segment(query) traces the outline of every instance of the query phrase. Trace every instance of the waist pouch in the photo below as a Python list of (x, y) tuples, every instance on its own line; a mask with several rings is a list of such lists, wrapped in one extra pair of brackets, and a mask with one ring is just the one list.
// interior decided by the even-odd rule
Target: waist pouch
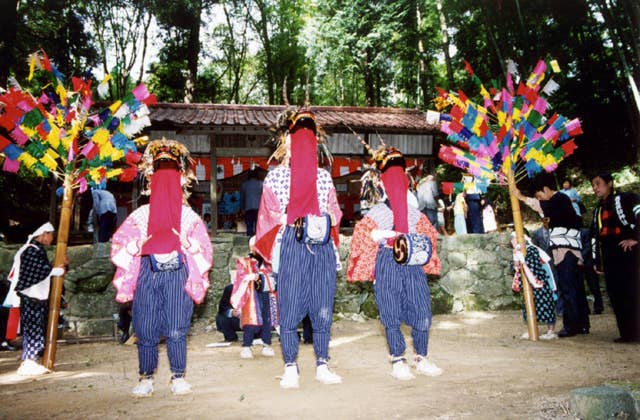
[(405, 265), (424, 265), (428, 263), (432, 254), (432, 245), (430, 240), (425, 234), (411, 233), (399, 235), (395, 238), (393, 245), (393, 255), (394, 259), (398, 264)]
[(330, 237), (331, 223), (329, 215), (316, 216), (312, 215), (308, 215), (297, 219), (294, 225), (296, 238), (300, 243), (322, 245), (328, 243)]
[(157, 272), (165, 272), (176, 271), (182, 268), (183, 263), (182, 258), (182, 254), (178, 253), (176, 255), (172, 256), (168, 259), (162, 258), (162, 262), (157, 256), (153, 254), (149, 255), (150, 263), (151, 261), (152, 271)]

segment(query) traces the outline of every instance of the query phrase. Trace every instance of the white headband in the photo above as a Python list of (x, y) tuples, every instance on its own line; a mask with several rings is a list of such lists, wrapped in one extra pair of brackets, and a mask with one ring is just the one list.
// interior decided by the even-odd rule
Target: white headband
[(44, 233), (49, 232), (54, 232), (55, 230), (54, 226), (49, 222), (47, 222), (41, 226), (35, 231), (30, 235), (30, 238), (36, 237)]

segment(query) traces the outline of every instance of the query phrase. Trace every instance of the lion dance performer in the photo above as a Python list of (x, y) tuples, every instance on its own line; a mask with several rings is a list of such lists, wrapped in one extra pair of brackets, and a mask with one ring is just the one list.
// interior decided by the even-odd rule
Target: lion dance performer
[[(392, 367), (391, 375), (398, 380), (409, 380), (415, 378), (404, 356), (406, 345), (400, 326), (403, 321), (412, 327), (413, 346), (416, 354), (415, 367), (418, 373), (430, 376), (440, 375), (443, 371), (427, 358), (429, 331), (432, 316), (431, 312), (430, 293), (425, 273), (440, 274), (440, 262), (436, 252), (437, 233), (425, 215), (408, 203), (408, 180), (404, 170), (406, 160), (397, 149), (383, 145), (373, 153), (374, 167), (367, 170), (363, 176), (361, 193), (364, 199), (373, 204), (365, 217), (356, 224), (352, 238), (347, 273), (348, 282), (374, 281), (374, 291), (381, 322), (385, 328)], [(408, 245), (414, 255), (408, 256)]]
[(185, 379), (187, 355), (186, 337), (189, 329), (194, 304), (202, 301), (209, 286), (208, 273), (212, 265), (212, 248), (205, 224), (186, 202), (188, 195), (187, 191), (194, 177), (191, 168), (192, 161), (186, 148), (180, 142), (163, 139), (150, 142), (145, 150), (141, 167), (148, 183), (149, 204), (140, 207), (128, 216), (112, 238), (111, 258), (116, 267), (113, 283), (117, 291), (116, 301), (121, 303), (132, 301), (132, 317), (134, 329), (138, 339), (139, 381), (132, 392), (135, 397), (151, 396), (153, 392), (153, 379), (158, 363), (158, 344), (161, 336), (166, 337), (167, 350), (171, 372), (171, 391), (175, 394), (185, 394), (191, 392), (191, 386)]
[(258, 217), (256, 239), (256, 249), (271, 265), (278, 283), (278, 307), (282, 352), (285, 365), (284, 374), (280, 382), (282, 388), (297, 388), (299, 384), (299, 373), (296, 361), (298, 350), (297, 325), (309, 313), (313, 329), (314, 350), (316, 355), (316, 379), (324, 384), (341, 383), (341, 377), (328, 369), (330, 330), (332, 323), (333, 304), (336, 287), (336, 272), (340, 268), (337, 256), (339, 222), (342, 217), (331, 176), (326, 170), (318, 167), (317, 149), (319, 143), (315, 115), (306, 109), (295, 112), (287, 111), (281, 116), (276, 133), (279, 145), (273, 156), (282, 163), (269, 172), (264, 182)]

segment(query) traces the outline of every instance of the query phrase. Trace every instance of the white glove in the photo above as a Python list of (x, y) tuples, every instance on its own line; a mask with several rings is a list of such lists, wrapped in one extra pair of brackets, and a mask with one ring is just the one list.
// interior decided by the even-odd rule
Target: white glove
[(64, 275), (65, 273), (65, 269), (62, 267), (54, 267), (51, 271), (51, 276), (59, 277)]
[(246, 282), (255, 281), (258, 277), (259, 276), (255, 273), (251, 273), (244, 276), (243, 281)]
[(383, 230), (373, 229), (370, 234), (371, 238), (374, 242), (379, 242), (396, 236), (396, 232), (392, 230)]
[(513, 255), (513, 261), (516, 263), (523, 263), (525, 262), (525, 258), (522, 252), (520, 251), (516, 251)]
[(126, 246), (126, 249), (129, 254), (133, 256), (137, 256), (139, 254), (140, 250), (140, 246), (139, 246), (137, 241), (131, 241), (133, 242), (129, 242)]
[(172, 232), (178, 237), (181, 243), (182, 248), (189, 251), (190, 253), (195, 254), (199, 253), (201, 249), (199, 242), (195, 241), (193, 242), (184, 235), (182, 235), (174, 228), (172, 228)]

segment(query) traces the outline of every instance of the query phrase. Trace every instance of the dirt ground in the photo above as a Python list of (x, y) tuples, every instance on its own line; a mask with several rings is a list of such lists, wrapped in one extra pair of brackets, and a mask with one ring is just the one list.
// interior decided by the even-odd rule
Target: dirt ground
[(135, 399), (129, 394), (136, 381), (137, 359), (135, 346), (120, 345), (113, 341), (96, 341), (77, 344), (59, 343), (55, 372), (35, 379), (27, 379), (16, 376), (19, 352), (0, 352), (0, 418), (80, 418), (84, 419), (125, 418), (243, 419), (248, 418), (353, 419), (427, 418), (432, 419), (472, 419), (572, 418), (568, 410), (568, 397), (570, 389), (608, 384), (640, 384), (640, 344), (613, 344), (617, 332), (611, 312), (592, 317), (591, 334), (547, 342), (531, 342), (518, 338), (526, 328), (518, 311), (435, 316), (430, 340), (430, 355), (445, 373), (437, 379), (421, 376), (410, 382), (398, 382), (390, 376), (383, 330), (375, 319), (363, 322), (344, 320), (334, 323), (331, 344), (331, 367), (344, 378), (341, 385), (322, 385), (315, 381), (313, 350), (310, 345), (301, 345), (299, 359), (301, 382), (298, 390), (280, 390), (277, 379), (283, 369), (278, 342), (274, 340), (276, 358), (264, 358), (254, 348), (255, 359), (241, 360), (239, 343), (223, 348), (208, 348), (206, 344), (221, 341), (222, 336), (203, 323), (194, 324), (188, 345), (188, 379), (195, 388), (192, 394), (180, 397), (171, 395), (168, 387), (169, 373), (165, 349), (162, 345), (155, 393), (151, 398)]

